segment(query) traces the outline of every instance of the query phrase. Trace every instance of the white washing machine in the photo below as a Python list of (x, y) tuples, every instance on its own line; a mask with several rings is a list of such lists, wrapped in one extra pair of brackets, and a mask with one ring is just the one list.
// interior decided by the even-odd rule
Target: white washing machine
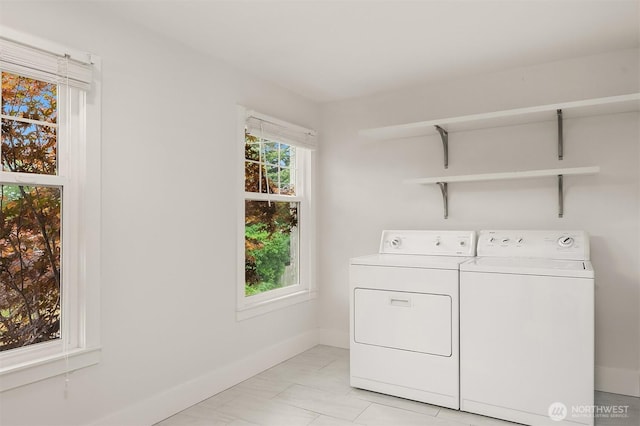
[(460, 338), (461, 410), (472, 412), (530, 425), (593, 425), (593, 417), (590, 413), (594, 403), (594, 272), (589, 259), (589, 241), (586, 233), (579, 231), (481, 231), (478, 238), (477, 257), (460, 267)]
[(457, 409), (459, 408), (459, 264), (470, 259), (475, 253), (475, 231), (383, 231), (380, 246), (379, 254), (350, 259), (350, 383), (355, 387)]

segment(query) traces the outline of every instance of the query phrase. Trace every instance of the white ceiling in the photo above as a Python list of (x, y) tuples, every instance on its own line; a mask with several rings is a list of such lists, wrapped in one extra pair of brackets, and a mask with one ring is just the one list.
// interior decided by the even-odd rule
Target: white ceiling
[(448, 1), (267, 1), (130, 1), (109, 2), (105, 5), (123, 17), (163, 35), (169, 37), (315, 101), (326, 102), (361, 96), (416, 84), (576, 57), (639, 46), (640, 34), (640, 0), (628, 1), (608, 0)]

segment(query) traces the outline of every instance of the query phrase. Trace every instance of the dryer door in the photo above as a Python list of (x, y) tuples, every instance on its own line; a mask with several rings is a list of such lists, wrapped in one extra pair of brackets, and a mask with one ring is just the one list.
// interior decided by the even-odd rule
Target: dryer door
[(354, 331), (355, 341), (359, 343), (450, 357), (452, 353), (452, 302), (451, 297), (447, 295), (406, 292), (399, 292), (371, 289), (356, 288), (354, 292)]

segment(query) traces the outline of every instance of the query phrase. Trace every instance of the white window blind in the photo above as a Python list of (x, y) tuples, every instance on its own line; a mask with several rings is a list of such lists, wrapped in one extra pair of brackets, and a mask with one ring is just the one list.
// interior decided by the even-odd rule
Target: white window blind
[(317, 134), (315, 130), (308, 129), (303, 127), (290, 124), (269, 116), (251, 111), (248, 111), (246, 121), (246, 132), (250, 135), (284, 143), (302, 148), (313, 150), (317, 148)]
[(59, 84), (65, 84), (85, 90), (90, 90), (92, 77), (92, 67), (89, 56), (83, 59), (74, 58), (67, 55), (37, 49), (2, 38), (0, 38), (0, 69), (27, 77)]

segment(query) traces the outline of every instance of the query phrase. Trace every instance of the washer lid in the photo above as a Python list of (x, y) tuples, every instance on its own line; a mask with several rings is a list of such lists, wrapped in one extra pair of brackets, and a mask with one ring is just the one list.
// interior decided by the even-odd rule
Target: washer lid
[(528, 258), (510, 258), (488, 257), (479, 257), (470, 260), (460, 265), (461, 272), (476, 272), (533, 275), (565, 277), (590, 278), (594, 278), (594, 272), (591, 262), (587, 261), (558, 260), (552, 259)]
[(471, 257), (449, 256), (410, 255), (392, 254), (376, 254), (374, 255), (363, 256), (350, 259), (350, 265), (357, 265), (378, 266), (389, 267), (421, 268), (425, 269), (439, 269), (458, 270), (461, 263), (471, 259)]

